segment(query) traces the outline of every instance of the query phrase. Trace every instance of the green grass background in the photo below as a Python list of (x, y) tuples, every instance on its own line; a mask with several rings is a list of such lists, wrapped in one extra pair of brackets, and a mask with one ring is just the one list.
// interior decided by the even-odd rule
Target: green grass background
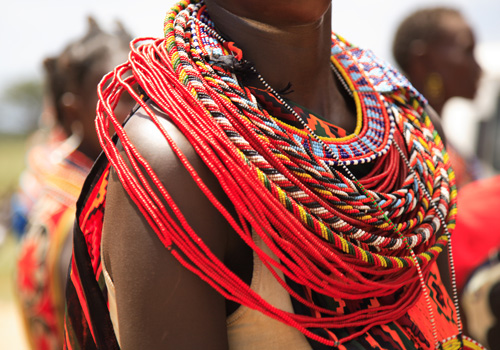
[(26, 143), (27, 137), (23, 135), (4, 135), (0, 134), (0, 196), (13, 189), (17, 186), (17, 179), (25, 164), (25, 159)]
[(2, 224), (7, 230), (4, 236), (0, 236), (0, 301), (10, 301), (13, 299), (12, 276), (17, 249), (17, 240), (12, 235), (8, 223), (9, 215), (9, 203), (12, 193), (16, 190), (19, 176), (25, 165), (25, 158), (27, 137), (23, 135), (8, 135), (0, 134), (0, 205)]

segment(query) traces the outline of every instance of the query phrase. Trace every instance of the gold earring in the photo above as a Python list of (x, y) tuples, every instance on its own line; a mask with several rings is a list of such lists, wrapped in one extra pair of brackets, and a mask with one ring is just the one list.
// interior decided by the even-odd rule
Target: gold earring
[(443, 86), (444, 88), (443, 81), (441, 75), (435, 72), (431, 72), (427, 77), (425, 84), (425, 96), (432, 100), (438, 100), (442, 99), (443, 95)]

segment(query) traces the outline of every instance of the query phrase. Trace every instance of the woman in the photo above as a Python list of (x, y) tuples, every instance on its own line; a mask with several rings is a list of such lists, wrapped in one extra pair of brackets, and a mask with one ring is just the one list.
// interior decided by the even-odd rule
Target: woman
[[(397, 30), (393, 43), (393, 55), (398, 64), (418, 91), (422, 92), (436, 111), (438, 115), (442, 115), (443, 108), (447, 101), (454, 97), (473, 99), (477, 91), (481, 73), (481, 69), (474, 56), (475, 42), (474, 32), (460, 12), (452, 8), (436, 7), (416, 11), (403, 20)], [(480, 174), (480, 165), (478, 160), (464, 158), (452, 144), (448, 143), (447, 147), (457, 179), (457, 188), (471, 181), (478, 179)]]
[[(94, 20), (90, 17), (88, 32), (81, 38), (70, 43), (58, 56), (44, 61), (47, 83), (48, 101), (46, 111), (52, 111), (54, 120), (47, 139), (31, 149), (28, 155), (29, 166), (22, 178), (22, 194), (33, 201), (33, 206), (27, 213), (27, 223), (18, 258), (15, 284), (27, 336), (32, 349), (63, 349), (64, 290), (71, 251), (71, 234), (75, 212), (75, 203), (87, 174), (100, 149), (94, 129), (95, 105), (97, 100), (96, 87), (103, 74), (126, 58), (130, 36), (120, 27), (114, 35), (102, 31)], [(124, 110), (122, 105), (117, 112), (123, 118), (125, 110), (130, 109), (130, 105)]]
[[(67, 348), (146, 349), (320, 349), (341, 348), (428, 349), (443, 344), (461, 344), (460, 326), (434, 263), (448, 238), (440, 232), (453, 228), (454, 185), (448, 164), (441, 159), (442, 146), (425, 109), (425, 100), (398, 74), (368, 53), (331, 34), (331, 1), (234, 1), (213, 0), (202, 3), (179, 2), (167, 15), (164, 39), (152, 40), (132, 50), (129, 62), (108, 75), (98, 106), (98, 129), (105, 155), (98, 160), (79, 200), (67, 304), (66, 341)], [(140, 106), (122, 129), (112, 116), (112, 104), (137, 81), (143, 97), (135, 96)], [(108, 137), (109, 122), (118, 130), (115, 141)], [(464, 337), (465, 347), (479, 346)]]

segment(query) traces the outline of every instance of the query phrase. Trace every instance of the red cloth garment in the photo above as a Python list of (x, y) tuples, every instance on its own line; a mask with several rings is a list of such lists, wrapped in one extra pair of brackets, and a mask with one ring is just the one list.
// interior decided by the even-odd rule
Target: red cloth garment
[(489, 254), (497, 250), (500, 246), (500, 221), (498, 218), (498, 213), (500, 209), (500, 176), (495, 176), (490, 178), (473, 182), (463, 187), (458, 194), (458, 213), (456, 221), (456, 227), (452, 237), (454, 258), (457, 278), (457, 285), (460, 291), (473, 271), (488, 258)]

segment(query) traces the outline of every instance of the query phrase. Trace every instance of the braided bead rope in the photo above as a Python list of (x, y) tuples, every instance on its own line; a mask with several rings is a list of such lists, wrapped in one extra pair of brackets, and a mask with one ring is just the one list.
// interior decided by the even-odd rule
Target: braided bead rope
[[(294, 142), (296, 138), (292, 139), (281, 129), (275, 130), (277, 126), (269, 121), (264, 110), (264, 121), (252, 119), (254, 123), (258, 125), (258, 130), (269, 138), (265, 140), (277, 147), (272, 149), (273, 153), (286, 153), (286, 161), (293, 159), (295, 167), (290, 165), (291, 170), (310, 186), (333, 204), (333, 210), (316, 210), (315, 214), (321, 218), (323, 222), (331, 223), (339, 231), (351, 235), (355, 234), (358, 241), (370, 241), (374, 237), (369, 233), (360, 231), (348, 223), (371, 223), (376, 227), (391, 231), (381, 216), (377, 217), (371, 217), (369, 212), (365, 214), (350, 203), (369, 202), (370, 198), (353, 197), (353, 193), (357, 190), (353, 183), (338, 173), (332, 173), (329, 167), (325, 166), (324, 160), (314, 156), (307, 160), (302, 156), (308, 153), (302, 143)], [(418, 186), (416, 180), (409, 179), (404, 188), (389, 194), (381, 193), (375, 195), (385, 197), (381, 200), (383, 208), (390, 208), (394, 211), (389, 216), (393, 219), (405, 211), (414, 209), (417, 203), (416, 198), (422, 194), (415, 195), (414, 191)], [(293, 193), (296, 200), (306, 208), (311, 205), (311, 197), (299, 190), (293, 191), (293, 187), (286, 178), (275, 176), (272, 181), (264, 181), (272, 186), (273, 182)], [(412, 247), (430, 238), (429, 230), (424, 227), (414, 235), (406, 238)], [(383, 242), (378, 244), (376, 248), (397, 249), (403, 245), (402, 240), (382, 237), (377, 238)], [(400, 223), (399, 226), (411, 229), (419, 224), (428, 208), (424, 202), (424, 207), (420, 209), (422, 214), (417, 216), (406, 223)], [(268, 163), (262, 157), (253, 163), (261, 169), (269, 169)], [(355, 220), (345, 215), (345, 210), (351, 214), (363, 214), (362, 220)], [(244, 103), (247, 101), (240, 101), (232, 99), (233, 103)], [(439, 229), (439, 219), (433, 219)], [(398, 207), (391, 207), (391, 203), (398, 203)], [(305, 223), (312, 219), (306, 216)], [(238, 143), (237, 138), (233, 136), (233, 140)], [(318, 167), (318, 163), (322, 163), (323, 167)], [(335, 211), (338, 207), (344, 211)], [(433, 173), (426, 173), (427, 178)], [(372, 208), (372, 213), (379, 213)], [(343, 219), (344, 217), (348, 222), (344, 224)], [(426, 161), (419, 158), (420, 163)], [(231, 130), (231, 135), (237, 135)], [(409, 263), (406, 259), (403, 264)], [(183, 22), (178, 20), (179, 25)], [(309, 138), (308, 142), (313, 143)]]
[[(212, 33), (202, 5), (181, 1), (168, 14), (165, 23), (165, 40), (153, 39), (139, 46), (140, 40), (132, 42), (130, 60), (104, 78), (99, 90), (97, 128), (102, 146), (125, 189), (164, 244), (182, 264), (212, 286), (226, 298), (250, 307), (296, 328), (307, 336), (328, 345), (338, 345), (353, 338), (375, 325), (398, 319), (418, 300), (420, 288), (417, 265), (424, 275), (448, 240), (447, 236), (436, 234), (443, 228), (434, 205), (430, 204), (418, 186), (417, 176), (441, 212), (449, 229), (453, 228), (456, 198), (453, 177), (448, 175), (449, 163), (443, 153), (442, 143), (423, 110), (422, 101), (408, 90), (392, 91), (383, 101), (376, 90), (346, 78), (359, 102), (357, 134), (343, 139), (327, 141), (330, 147), (337, 147), (339, 157), (335, 160), (306, 133), (289, 127), (262, 109), (247, 87), (242, 86), (236, 75), (210, 63), (209, 54), (232, 55), (231, 49)], [(307, 306), (328, 316), (320, 318), (291, 314), (275, 308), (254, 292), (225, 266), (196, 235), (146, 160), (139, 154), (114, 116), (113, 110), (121, 94), (126, 91), (134, 97), (155, 124), (202, 191), (240, 236), (256, 253), (290, 295)], [(152, 109), (131, 89), (136, 82), (155, 104), (170, 116), (171, 120), (188, 139), (196, 152), (214, 174), (236, 210), (238, 216), (233, 218), (206, 186), (160, 123)], [(327, 296), (349, 300), (390, 295), (402, 290), (402, 296), (392, 304), (343, 314), (322, 308), (299, 297), (271, 267), (278, 269), (289, 279)], [(360, 180), (367, 192), (332, 166), (376, 161), (372, 173)], [(360, 331), (340, 340), (325, 339), (309, 331), (308, 327), (337, 328), (361, 326)], [(400, 142), (414, 172), (404, 172), (395, 164), (398, 152), (389, 146), (394, 142)], [(274, 260), (257, 247), (251, 237), (251, 229), (260, 236), (279, 260)], [(130, 163), (130, 168), (108, 135), (111, 121)], [(355, 65), (331, 57), (340, 72), (346, 76)], [(346, 42), (334, 36), (332, 52), (345, 53)], [(377, 100), (378, 116), (370, 119), (367, 107)], [(385, 218), (394, 223), (403, 238), (399, 237)], [(415, 254), (415, 258), (409, 255), (405, 241)], [(397, 117), (390, 111), (398, 108)], [(166, 211), (169, 207), (176, 219)], [(162, 195), (156, 196), (153, 186)]]

